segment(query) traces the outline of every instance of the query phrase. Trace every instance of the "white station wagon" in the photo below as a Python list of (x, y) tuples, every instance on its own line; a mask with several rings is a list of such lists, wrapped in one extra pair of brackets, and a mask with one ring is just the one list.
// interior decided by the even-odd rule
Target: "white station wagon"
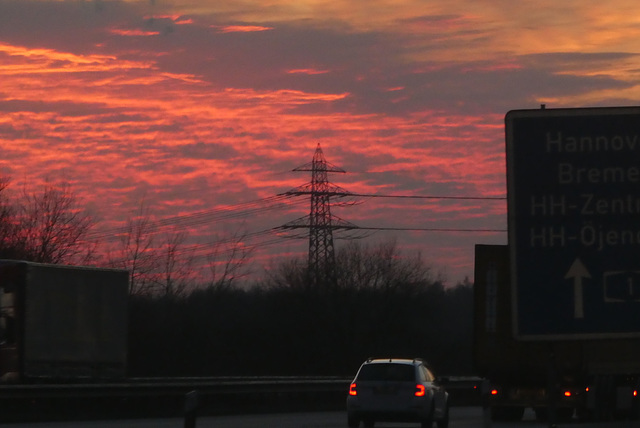
[(372, 427), (376, 421), (395, 422), (419, 422), (423, 428), (431, 428), (435, 420), (439, 428), (447, 428), (449, 421), (449, 396), (445, 389), (437, 382), (436, 378), (422, 359), (401, 359), (389, 358), (387, 359), (369, 359), (362, 364), (350, 386), (347, 401), (348, 427), (357, 428), (362, 421), (365, 427)]

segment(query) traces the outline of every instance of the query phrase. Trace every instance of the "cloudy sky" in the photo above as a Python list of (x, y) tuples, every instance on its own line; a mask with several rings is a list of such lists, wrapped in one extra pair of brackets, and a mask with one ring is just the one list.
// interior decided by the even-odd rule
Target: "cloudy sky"
[(634, 105), (640, 100), (640, 2), (628, 0), (542, 0), (521, 2), (489, 0), (0, 0), (0, 175), (11, 177), (13, 189), (38, 186), (43, 181), (68, 183), (98, 221), (96, 229), (104, 240), (145, 201), (154, 220), (165, 220), (186, 230), (199, 250), (214, 247), (231, 234), (245, 233), (260, 266), (275, 254), (280, 259), (306, 253), (307, 242), (267, 232), (273, 228), (308, 214), (308, 200), (272, 198), (311, 180), (308, 172), (290, 171), (311, 161), (319, 143), (327, 160), (348, 173), (330, 175), (328, 179), (352, 193), (362, 194), (488, 198), (484, 199), (432, 199), (358, 198), (358, 206), (333, 208), (332, 214), (364, 228), (450, 229), (446, 231), (379, 231), (364, 239), (371, 244), (393, 238), (406, 255), (420, 252), (424, 260), (452, 283), (472, 275), (474, 243), (506, 243), (506, 201), (496, 198), (506, 197), (504, 116), (510, 109)]

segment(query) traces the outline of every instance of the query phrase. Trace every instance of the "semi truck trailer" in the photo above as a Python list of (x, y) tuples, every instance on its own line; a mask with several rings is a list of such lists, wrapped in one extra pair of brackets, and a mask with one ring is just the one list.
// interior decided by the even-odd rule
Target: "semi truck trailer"
[(47, 382), (100, 380), (124, 378), (126, 374), (128, 318), (128, 272), (124, 270), (34, 263), (25, 261), (0, 260), (0, 382)]
[[(474, 358), (477, 374), (486, 379), (486, 403), (494, 420), (517, 420), (522, 418), (525, 408), (533, 408), (539, 420), (553, 418), (559, 421), (577, 418), (588, 420), (609, 420), (619, 418), (638, 419), (638, 409), (640, 385), (640, 337), (607, 337), (552, 340), (521, 340), (515, 336), (513, 326), (514, 313), (510, 275), (509, 248), (505, 245), (475, 245), (474, 299)], [(542, 306), (537, 309), (542, 320), (548, 308)]]

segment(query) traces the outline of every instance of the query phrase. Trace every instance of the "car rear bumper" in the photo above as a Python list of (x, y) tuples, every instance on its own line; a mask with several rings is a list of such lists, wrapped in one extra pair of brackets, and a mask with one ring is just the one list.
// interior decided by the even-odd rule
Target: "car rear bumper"
[(432, 412), (428, 402), (415, 402), (408, 406), (400, 408), (395, 407), (391, 408), (386, 408), (363, 406), (355, 400), (347, 399), (347, 411), (350, 419), (398, 422), (418, 422), (426, 420)]

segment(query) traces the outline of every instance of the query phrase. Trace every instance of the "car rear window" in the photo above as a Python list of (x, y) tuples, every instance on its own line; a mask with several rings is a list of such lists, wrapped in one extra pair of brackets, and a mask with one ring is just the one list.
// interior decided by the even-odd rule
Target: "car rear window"
[(415, 374), (413, 365), (386, 363), (381, 363), (377, 364), (371, 364), (362, 366), (358, 375), (358, 380), (363, 381), (407, 381), (411, 382), (415, 381)]

